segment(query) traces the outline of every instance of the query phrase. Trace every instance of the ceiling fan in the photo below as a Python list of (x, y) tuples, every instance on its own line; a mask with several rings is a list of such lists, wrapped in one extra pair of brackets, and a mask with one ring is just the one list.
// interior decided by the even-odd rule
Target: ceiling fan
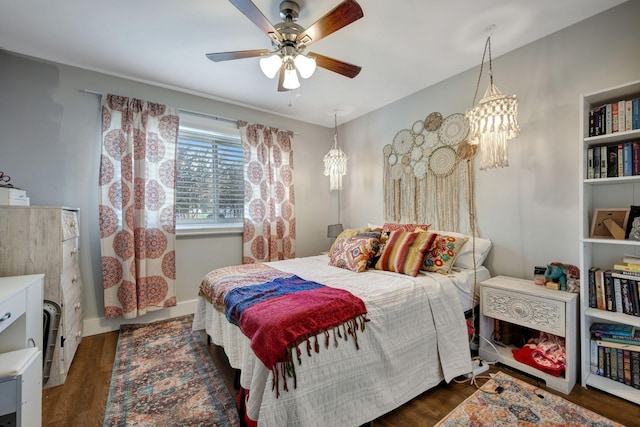
[(286, 91), (299, 87), (298, 72), (303, 79), (310, 77), (317, 66), (353, 79), (361, 71), (361, 67), (313, 52), (305, 53), (306, 48), (310, 45), (365, 16), (359, 4), (354, 0), (345, 0), (306, 29), (295, 23), (299, 14), (299, 5), (294, 1), (283, 0), (280, 5), (280, 15), (284, 21), (273, 26), (251, 0), (229, 0), (232, 4), (251, 20), (261, 30), (270, 37), (274, 50), (260, 49), (214, 53), (206, 54), (207, 58), (215, 62), (254, 57), (261, 57), (260, 66), (263, 72), (267, 77), (272, 78), (280, 71), (279, 76), (278, 91)]

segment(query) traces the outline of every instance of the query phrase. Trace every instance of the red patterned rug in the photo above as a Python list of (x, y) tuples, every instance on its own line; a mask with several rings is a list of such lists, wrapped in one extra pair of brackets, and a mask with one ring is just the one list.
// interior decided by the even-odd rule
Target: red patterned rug
[(621, 425), (553, 394), (540, 389), (535, 386), (512, 377), (499, 371), (496, 375), (437, 424), (436, 427), (472, 426), (476, 427), (515, 426), (523, 427), (532, 426), (569, 426), (612, 427)]
[(214, 363), (199, 332), (192, 331), (192, 315), (146, 324), (121, 326), (104, 421), (105, 426), (240, 426), (236, 405)]

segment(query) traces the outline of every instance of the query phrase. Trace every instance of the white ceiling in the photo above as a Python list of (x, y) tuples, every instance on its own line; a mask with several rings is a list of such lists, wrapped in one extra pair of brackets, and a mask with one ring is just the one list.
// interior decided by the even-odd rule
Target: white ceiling
[[(271, 48), (269, 38), (227, 0), (155, 1), (20, 0), (1, 2), (0, 7), (0, 49), (189, 92), (328, 127), (334, 124), (334, 113), (338, 114), (339, 125), (480, 64), (488, 25), (496, 24), (492, 39), (492, 57), (498, 56), (624, 2), (620, 0), (404, 0), (397, 1), (359, 0), (364, 13), (363, 18), (314, 44), (310, 50), (363, 67), (361, 72), (354, 80), (320, 68), (309, 80), (302, 80), (300, 89), (281, 93), (277, 92), (277, 79), (269, 80), (259, 70), (258, 57), (214, 63), (205, 57), (205, 53), (226, 51)], [(301, 9), (298, 24), (306, 28), (338, 4), (340, 0), (299, 0)], [(254, 0), (255, 4), (273, 24), (280, 22), (279, 11), (280, 0)]]

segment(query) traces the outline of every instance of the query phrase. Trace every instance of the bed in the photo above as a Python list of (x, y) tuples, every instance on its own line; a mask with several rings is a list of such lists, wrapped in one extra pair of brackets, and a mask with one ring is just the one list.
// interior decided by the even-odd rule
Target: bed
[[(202, 289), (212, 284), (203, 279), (193, 326), (197, 330), (205, 330), (213, 343), (223, 347), (232, 367), (240, 370), (240, 386), (250, 392), (244, 403), (246, 415), (260, 426), (360, 426), (396, 408), (443, 381), (447, 381), (471, 371), (471, 360), (465, 314), (474, 305), (474, 284), (490, 277), (486, 267), (467, 268), (454, 265), (447, 274), (421, 271), (415, 276), (370, 268), (358, 273), (329, 264), (327, 254), (309, 257), (266, 263), (270, 267), (335, 289), (346, 290), (364, 302), (367, 318), (366, 329), (357, 334), (358, 349), (352, 340), (340, 341), (339, 345), (321, 346), (318, 352), (300, 352), (301, 364), (296, 363), (296, 385), (285, 391), (280, 383), (275, 391), (273, 370), (265, 366), (250, 347), (250, 341), (237, 326), (229, 322), (224, 312), (215, 308), (210, 299), (203, 297)], [(483, 263), (491, 243), (483, 238), (483, 247), (476, 250), (475, 262)]]

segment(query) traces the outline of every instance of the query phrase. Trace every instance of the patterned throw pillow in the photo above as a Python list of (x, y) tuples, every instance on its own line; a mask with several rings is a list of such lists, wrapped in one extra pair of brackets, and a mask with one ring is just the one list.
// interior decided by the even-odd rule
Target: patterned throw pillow
[(388, 233), (392, 231), (407, 231), (411, 232), (420, 231), (426, 231), (430, 228), (431, 224), (413, 224), (409, 223), (405, 224), (393, 223), (385, 223), (382, 228), (382, 231)]
[[(362, 238), (368, 238), (372, 239), (372, 249), (367, 267), (367, 269), (374, 268), (376, 263), (380, 256), (384, 247), (383, 239), (381, 231), (371, 231), (367, 232), (358, 233), (355, 237)], [(388, 235), (384, 234), (384, 243), (389, 236)]]
[(330, 255), (329, 265), (357, 272), (362, 272), (367, 268), (370, 258), (379, 242), (379, 239), (368, 237), (351, 237), (347, 238), (337, 239), (333, 250)]
[(370, 228), (354, 228), (350, 229), (346, 229), (341, 232), (334, 241), (331, 246), (328, 254), (330, 257), (334, 250), (335, 246), (340, 239), (348, 238), (356, 236), (359, 233), (366, 232), (370, 231)]
[(425, 232), (391, 231), (381, 255), (374, 268), (380, 270), (396, 272), (408, 275), (415, 277), (421, 269), (425, 255), (434, 242), (436, 234)]
[(437, 234), (433, 245), (424, 258), (422, 269), (427, 271), (440, 273), (441, 274), (449, 274), (457, 256), (461, 249), (468, 239), (466, 236), (460, 237), (456, 237), (451, 235), (441, 234)]

